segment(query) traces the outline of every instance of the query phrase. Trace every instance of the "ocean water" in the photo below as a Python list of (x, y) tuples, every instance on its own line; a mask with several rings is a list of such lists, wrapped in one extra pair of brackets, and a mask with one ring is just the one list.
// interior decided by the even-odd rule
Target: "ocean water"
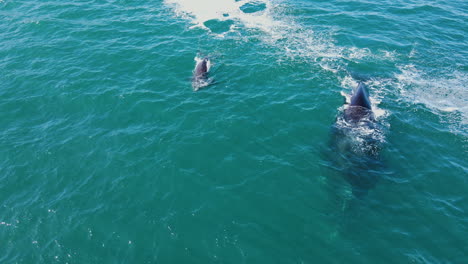
[[(0, 0), (0, 263), (468, 263), (468, 40), (468, 2), (460, 0), (444, 1), (413, 0), (409, 1), (203, 0), (110, 1)], [(363, 128), (341, 134), (344, 104), (359, 81), (367, 84), (377, 128)], [(210, 84), (194, 92), (190, 81), (196, 60), (206, 56), (211, 59)], [(371, 177), (364, 194), (354, 195), (353, 179), (362, 175)], [(376, 144), (375, 157), (362, 154), (370, 135)]]

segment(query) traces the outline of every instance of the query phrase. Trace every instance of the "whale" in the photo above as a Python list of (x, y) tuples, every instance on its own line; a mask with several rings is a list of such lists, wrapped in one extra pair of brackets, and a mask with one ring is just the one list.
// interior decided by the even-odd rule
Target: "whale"
[(383, 133), (378, 123), (374, 117), (371, 101), (365, 84), (360, 82), (353, 91), (351, 98), (345, 105), (338, 115), (335, 123), (332, 127), (328, 158), (331, 166), (335, 170), (347, 181), (351, 188), (352, 194), (357, 198), (362, 198), (367, 194), (369, 190), (373, 189), (380, 177), (380, 173), (384, 167), (380, 155)]
[(206, 57), (201, 60), (197, 62), (194, 70), (193, 71), (192, 84), (194, 91), (196, 91), (200, 88), (209, 84), (208, 79), (208, 73), (210, 69), (210, 63), (211, 65), (210, 58)]

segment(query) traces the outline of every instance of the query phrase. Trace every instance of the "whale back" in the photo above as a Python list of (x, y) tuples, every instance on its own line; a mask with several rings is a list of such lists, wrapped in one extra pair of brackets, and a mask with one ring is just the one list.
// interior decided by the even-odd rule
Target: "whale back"
[(364, 84), (363, 83), (359, 83), (358, 87), (355, 90), (351, 99), (350, 107), (351, 106), (358, 106), (363, 107), (370, 110), (371, 109), (371, 105), (367, 91), (367, 90)]
[(201, 62), (198, 63), (195, 69), (194, 76), (196, 78), (204, 77), (208, 71), (208, 58), (204, 58)]
[(368, 121), (373, 121), (373, 113), (372, 113), (370, 100), (365, 86), (363, 83), (359, 83), (358, 87), (354, 91), (353, 96), (352, 94), (350, 105), (345, 109), (344, 116), (346, 121), (354, 123), (363, 121), (367, 120)]
[(194, 70), (193, 71), (192, 83), (192, 87), (194, 91), (198, 91), (201, 88), (207, 86), (212, 83), (212, 79), (208, 76), (211, 66), (210, 65), (211, 63), (209, 58), (207, 57), (206, 57), (201, 60), (197, 59), (197, 63)]

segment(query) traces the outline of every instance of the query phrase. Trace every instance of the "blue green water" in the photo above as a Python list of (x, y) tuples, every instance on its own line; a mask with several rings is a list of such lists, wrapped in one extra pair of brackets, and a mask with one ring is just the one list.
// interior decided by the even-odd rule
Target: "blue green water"
[[(464, 1), (368, 1), (244, 0), (68, 1), (0, 0), (0, 263), (468, 263), (468, 139), (468, 3)], [(330, 147), (334, 125), (343, 108), (344, 95), (349, 95), (361, 77), (368, 87), (377, 122), (381, 128), (379, 158), (383, 165), (373, 171), (380, 179), (363, 197), (355, 197), (343, 170), (332, 160), (339, 155)], [(194, 92), (190, 81), (196, 58), (210, 56), (212, 84)]]

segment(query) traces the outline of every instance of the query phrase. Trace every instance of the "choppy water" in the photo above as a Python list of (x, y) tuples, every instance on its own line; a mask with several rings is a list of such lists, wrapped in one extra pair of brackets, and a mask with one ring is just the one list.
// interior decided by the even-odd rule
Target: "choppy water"
[[(467, 159), (468, 83), (467, 1), (310, 1), (264, 0), (64, 1), (0, 0), (0, 263), (468, 263), (468, 163)], [(368, 85), (377, 124), (379, 145), (377, 167), (347, 159), (332, 144), (343, 107), (343, 95), (348, 96), (360, 79)], [(194, 92), (190, 81), (197, 57), (210, 56), (212, 84)], [(379, 178), (363, 197), (354, 197), (346, 169), (375, 174)]]

